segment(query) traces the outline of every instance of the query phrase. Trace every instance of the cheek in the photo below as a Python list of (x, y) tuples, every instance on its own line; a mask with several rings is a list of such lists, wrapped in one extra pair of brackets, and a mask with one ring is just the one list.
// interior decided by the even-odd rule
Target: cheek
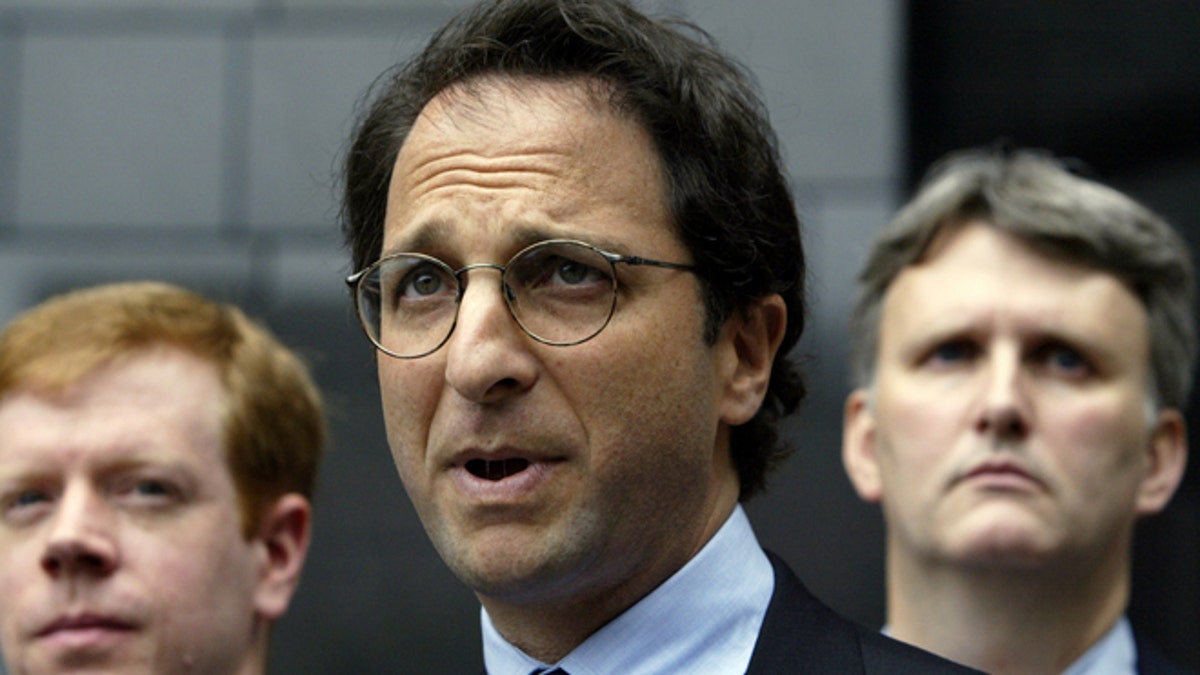
[(1129, 474), (1144, 460), (1148, 432), (1146, 416), (1140, 400), (1105, 400), (1060, 406), (1052, 419), (1045, 420), (1047, 444), (1063, 463), (1068, 463), (1076, 467), (1071, 473), (1080, 474), (1087, 472), (1108, 471)]
[(892, 472), (902, 467), (917, 475), (925, 475), (930, 467), (957, 445), (956, 439), (963, 431), (964, 412), (950, 400), (931, 397), (902, 397), (881, 389), (878, 397), (876, 415), (878, 422), (876, 430), (879, 461)]
[[(609, 419), (609, 423), (627, 421), (626, 426), (636, 426), (638, 420), (657, 420), (684, 414), (684, 409), (693, 409), (711, 402), (713, 389), (711, 349), (699, 339), (686, 342), (677, 331), (667, 335), (652, 330), (631, 336), (614, 329), (612, 338), (596, 345), (597, 349), (564, 353), (565, 360), (553, 367), (559, 387), (575, 400), (574, 408), (584, 415), (595, 409)], [(652, 424), (644, 429), (649, 432), (659, 425)]]
[(621, 351), (576, 371), (580, 374), (566, 390), (596, 453), (592, 461), (600, 474), (623, 474), (626, 481), (638, 484), (674, 476), (684, 479), (683, 474), (693, 468), (705, 475), (710, 472), (718, 422), (718, 416), (709, 348), (701, 344), (686, 344), (675, 350), (646, 349), (647, 345), (664, 343), (647, 341), (639, 348), (629, 344)]
[(239, 528), (233, 529), (196, 524), (191, 526), (189, 534), (195, 534), (207, 529), (207, 536), (194, 536), (175, 541), (165, 541), (147, 532), (140, 542), (130, 541), (126, 546), (128, 550), (146, 552), (137, 559), (147, 577), (157, 582), (166, 596), (179, 598), (205, 596), (212, 593), (214, 584), (224, 592), (238, 593), (249, 586), (247, 580), (254, 577), (254, 551), (252, 543), (243, 539)]
[(379, 364), (378, 377), (383, 417), (390, 448), (412, 448), (417, 441), (425, 438), (440, 390), (431, 379), (436, 376), (427, 368), (415, 367), (421, 365), (389, 358)]
[(0, 639), (7, 643), (13, 636), (11, 630), (22, 610), (22, 606), (37, 599), (31, 597), (37, 587), (35, 575), (41, 575), (39, 560), (34, 556), (27, 554), (27, 550), (32, 550), (33, 546), (17, 546), (10, 542), (0, 542)]

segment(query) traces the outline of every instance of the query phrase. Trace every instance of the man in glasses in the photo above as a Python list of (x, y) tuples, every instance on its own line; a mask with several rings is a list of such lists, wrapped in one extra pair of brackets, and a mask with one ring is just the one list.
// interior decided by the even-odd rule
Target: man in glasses
[(9, 674), (110, 673), (249, 675), (265, 672), (270, 627), (288, 608), (306, 557), (311, 525), (311, 495), (326, 434), (321, 401), (305, 367), (292, 352), (234, 307), (216, 304), (181, 288), (154, 282), (128, 282), (77, 290), (51, 299), (16, 318), (0, 335), (0, 640)]
[(1069, 173), (1057, 160), (1038, 153), (965, 152), (947, 159), (933, 170), (919, 192), (874, 242), (862, 274), (854, 318), (856, 389), (846, 403), (844, 454), (847, 471), (862, 498), (881, 504), (887, 527), (888, 631), (896, 637), (992, 673), (1085, 675), (1178, 672), (1135, 636), (1124, 616), (1130, 593), (1131, 551), (1135, 520), (1164, 509), (1183, 477), (1187, 448), (1184, 417), (1196, 352), (1193, 270), (1187, 246), (1165, 222), (1121, 193)]
[(804, 385), (788, 355), (803, 330), (805, 270), (795, 210), (771, 132), (747, 77), (693, 27), (651, 20), (623, 1), (502, 0), (477, 6), (441, 29), (424, 51), (385, 78), (357, 128), (345, 167), (344, 227), (357, 271), (349, 279), (366, 333), (378, 349), (378, 372), (389, 444), (404, 485), (442, 559), (481, 599), (485, 665), (492, 674), (603, 673), (955, 672), (956, 667), (845, 622), (813, 599), (783, 563), (760, 549), (740, 504), (762, 490), (768, 469), (784, 456), (774, 425), (802, 400)]

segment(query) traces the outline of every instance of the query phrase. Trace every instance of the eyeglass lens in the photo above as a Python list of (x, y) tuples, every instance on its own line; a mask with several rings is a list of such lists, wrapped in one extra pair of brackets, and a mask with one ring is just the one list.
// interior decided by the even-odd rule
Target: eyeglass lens
[[(591, 338), (606, 326), (615, 305), (616, 285), (612, 263), (598, 250), (578, 242), (552, 241), (539, 243), (520, 252), (504, 267), (501, 282), (510, 312), (526, 332), (539, 341), (559, 345), (575, 344)], [(469, 266), (457, 273), (438, 259), (418, 254), (401, 254), (383, 259), (370, 268), (358, 284), (356, 297), (362, 322), (372, 340), (387, 352), (400, 357), (417, 357), (433, 351), (442, 345), (453, 331), (462, 294), (468, 282), (467, 272), (490, 265)]]

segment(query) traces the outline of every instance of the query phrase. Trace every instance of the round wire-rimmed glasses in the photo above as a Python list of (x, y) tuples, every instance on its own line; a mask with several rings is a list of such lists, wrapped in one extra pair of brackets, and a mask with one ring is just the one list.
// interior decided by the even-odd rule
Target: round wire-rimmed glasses
[(346, 278), (346, 283), (352, 288), (358, 317), (366, 335), (379, 350), (396, 358), (413, 359), (433, 353), (447, 341), (455, 328), (460, 304), (468, 282), (466, 272), (478, 269), (494, 269), (501, 273), (501, 290), (510, 313), (524, 332), (537, 341), (550, 345), (565, 346), (580, 344), (598, 335), (609, 323), (614, 313), (618, 294), (616, 264), (651, 266), (694, 273), (694, 266), (611, 253), (577, 240), (554, 239), (538, 242), (519, 251), (504, 265), (477, 263), (455, 270), (437, 258), (418, 253), (393, 253)]

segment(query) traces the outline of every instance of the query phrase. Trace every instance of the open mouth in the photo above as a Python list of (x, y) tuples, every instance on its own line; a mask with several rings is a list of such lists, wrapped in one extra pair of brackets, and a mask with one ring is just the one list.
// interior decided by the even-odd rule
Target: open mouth
[(473, 459), (464, 464), (467, 471), (477, 477), (491, 481), (499, 481), (522, 472), (530, 466), (530, 461), (520, 458), (511, 458), (500, 460)]

